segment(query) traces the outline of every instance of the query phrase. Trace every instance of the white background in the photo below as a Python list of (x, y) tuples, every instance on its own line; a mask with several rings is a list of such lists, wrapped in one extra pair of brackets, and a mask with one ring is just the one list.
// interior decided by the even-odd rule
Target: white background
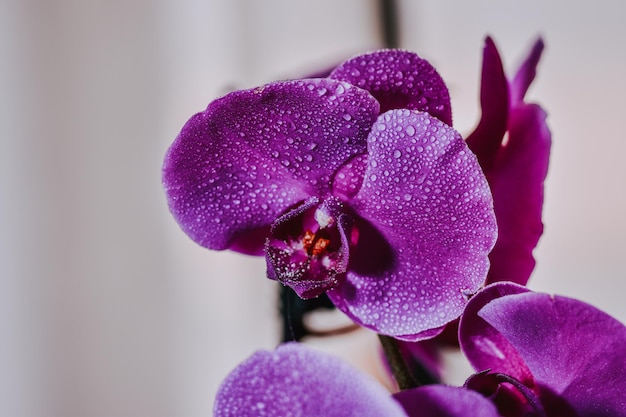
[[(0, 5), (0, 145), (0, 416), (210, 416), (216, 388), (227, 372), (257, 348), (272, 348), (278, 340), (274, 283), (264, 279), (264, 260), (207, 251), (189, 241), (169, 215), (159, 182), (163, 154), (187, 118), (230, 89), (249, 87), (279, 78), (302, 75), (380, 46), (375, 2), (360, 0), (228, 0), (106, 0), (4, 0)], [(547, 107), (554, 143), (545, 204), (546, 232), (535, 254), (539, 262), (530, 287), (585, 299), (626, 322), (626, 279), (625, 164), (626, 65), (624, 7), (620, 1), (573, 2), (561, 1), (400, 1), (402, 46), (430, 59), (450, 86), (456, 128), (467, 134), (477, 120), (478, 79), (483, 36), (492, 33), (510, 70), (539, 33), (548, 45), (530, 96)]]

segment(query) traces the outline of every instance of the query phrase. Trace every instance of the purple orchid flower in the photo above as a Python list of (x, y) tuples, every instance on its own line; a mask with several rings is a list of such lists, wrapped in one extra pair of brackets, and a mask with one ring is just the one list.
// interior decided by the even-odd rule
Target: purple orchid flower
[(489, 257), (491, 262), (487, 282), (510, 281), (525, 285), (535, 265), (532, 253), (543, 233), (542, 214), (544, 183), (547, 174), (551, 141), (551, 135), (545, 122), (546, 114), (540, 106), (524, 102), (524, 97), (536, 74), (536, 69), (544, 47), (543, 41), (538, 39), (513, 78), (507, 80), (498, 51), (492, 39), (488, 37), (484, 46), (481, 92), (482, 117), (476, 129), (467, 139), (467, 144), (476, 155), (491, 187), (498, 226), (498, 240)]
[(490, 285), (471, 299), (462, 317), (459, 329), (461, 347), (474, 368), (482, 372), (469, 379), (466, 386), (491, 396), (503, 416), (535, 415), (540, 416), (626, 416), (626, 327), (617, 320), (592, 306), (574, 299), (533, 292), (516, 284), (503, 282)]
[(432, 66), (411, 52), (387, 50), (359, 56), (338, 66), (328, 78), (275, 82), (255, 89), (233, 92), (211, 103), (205, 111), (190, 118), (166, 154), (163, 171), (163, 181), (171, 212), (184, 230), (198, 244), (214, 250), (228, 249), (267, 257), (267, 276), (293, 288), (303, 299), (326, 293), (334, 304), (356, 322), (378, 332), (406, 340), (419, 340), (436, 335), (447, 323), (460, 316), (469, 295), (477, 291), (484, 281), (489, 265), (487, 256), (495, 241), (496, 227), (489, 187), (477, 161), (459, 134), (450, 127), (451, 115), (447, 88)]

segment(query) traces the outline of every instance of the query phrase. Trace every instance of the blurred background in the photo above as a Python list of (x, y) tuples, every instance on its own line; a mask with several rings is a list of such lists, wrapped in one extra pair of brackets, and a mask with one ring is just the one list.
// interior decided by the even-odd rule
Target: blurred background
[[(228, 0), (79, 0), (4, 0), (0, 5), (0, 145), (0, 416), (118, 416), (210, 416), (218, 383), (234, 366), (258, 348), (274, 348), (279, 338), (275, 283), (264, 279), (264, 260), (234, 254), (208, 252), (187, 239), (169, 214), (160, 183), (160, 168), (165, 151), (187, 119), (213, 99), (234, 88), (247, 88), (280, 78), (295, 77), (329, 67), (350, 56), (382, 46), (378, 1), (368, 0)], [(484, 35), (493, 34), (510, 72), (539, 34), (548, 46), (529, 96), (547, 107), (554, 143), (544, 211), (545, 233), (536, 252), (538, 264), (529, 287), (580, 298), (625, 321), (626, 257), (626, 178), (624, 118), (626, 107), (625, 3), (605, 0), (595, 2), (486, 0), (464, 1), (398, 0), (400, 45), (432, 61), (450, 87), (456, 129), (467, 134), (478, 120), (478, 80)]]

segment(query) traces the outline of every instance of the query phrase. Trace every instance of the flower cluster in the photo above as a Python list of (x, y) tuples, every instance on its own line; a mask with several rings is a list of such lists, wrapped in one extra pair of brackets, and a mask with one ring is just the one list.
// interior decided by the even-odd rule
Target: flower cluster
[(484, 49), (480, 99), (483, 114), (477, 128), (465, 139), (453, 128), (449, 90), (433, 66), (415, 54), (404, 50), (383, 50), (357, 56), (335, 67), (326, 77), (273, 82), (250, 90), (235, 91), (210, 103), (206, 110), (190, 118), (166, 154), (162, 178), (171, 213), (190, 238), (204, 247), (266, 257), (267, 277), (289, 287), (304, 300), (324, 295), (354, 322), (389, 338), (406, 351), (449, 330), (476, 371), (461, 388), (437, 384), (405, 389), (391, 396), (379, 385), (342, 362), (292, 342), (270, 352), (258, 352), (242, 364), (223, 382), (215, 406), (215, 416), (463, 416), (468, 414), (486, 416), (626, 416), (626, 402), (622, 397), (626, 381), (626, 327), (601, 311), (580, 301), (531, 292), (524, 287), (535, 265), (532, 252), (542, 233), (543, 183), (547, 173), (551, 138), (542, 107), (524, 101), (544, 46), (540, 39), (512, 78), (507, 78), (494, 42), (488, 37)]

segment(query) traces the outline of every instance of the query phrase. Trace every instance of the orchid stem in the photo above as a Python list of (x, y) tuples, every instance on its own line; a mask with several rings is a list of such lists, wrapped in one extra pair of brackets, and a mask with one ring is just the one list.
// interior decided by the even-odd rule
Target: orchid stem
[(391, 337), (379, 334), (378, 334), (385, 356), (391, 368), (394, 377), (400, 390), (404, 390), (420, 386), (420, 383), (418, 382), (410, 371), (401, 353), (397, 343), (397, 340)]
[(398, 48), (399, 46), (398, 14), (396, 0), (379, 0), (379, 7), (382, 40), (382, 42), (385, 48)]

